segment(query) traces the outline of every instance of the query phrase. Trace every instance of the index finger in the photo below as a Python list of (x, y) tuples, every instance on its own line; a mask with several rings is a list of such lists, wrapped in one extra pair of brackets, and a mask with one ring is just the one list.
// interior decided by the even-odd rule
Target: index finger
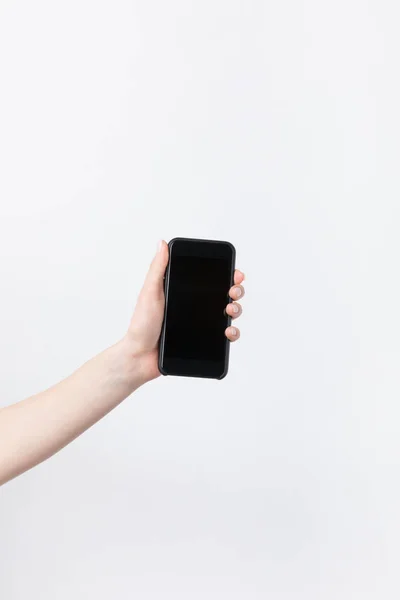
[(235, 285), (239, 285), (244, 281), (245, 277), (244, 273), (237, 269), (236, 269), (234, 273), (234, 283)]

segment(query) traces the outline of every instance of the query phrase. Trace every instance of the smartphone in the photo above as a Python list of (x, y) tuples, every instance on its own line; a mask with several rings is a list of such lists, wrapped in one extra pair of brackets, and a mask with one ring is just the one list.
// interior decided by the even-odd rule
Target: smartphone
[(159, 369), (161, 374), (221, 379), (227, 375), (229, 356), (229, 341), (225, 335), (225, 329), (230, 325), (231, 319), (226, 312), (226, 306), (231, 300), (228, 292), (233, 283), (235, 264), (235, 248), (230, 242), (185, 238), (175, 238), (169, 242), (169, 261), (165, 276), (165, 313), (159, 346)]

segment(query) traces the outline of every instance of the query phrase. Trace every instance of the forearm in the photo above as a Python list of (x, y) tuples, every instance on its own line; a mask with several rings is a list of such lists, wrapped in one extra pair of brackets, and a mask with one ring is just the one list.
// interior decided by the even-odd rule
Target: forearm
[(139, 360), (131, 355), (124, 339), (87, 362), (69, 377), (47, 390), (18, 403), (0, 410), (0, 485), (51, 456), (95, 423), (128, 396), (145, 381)]

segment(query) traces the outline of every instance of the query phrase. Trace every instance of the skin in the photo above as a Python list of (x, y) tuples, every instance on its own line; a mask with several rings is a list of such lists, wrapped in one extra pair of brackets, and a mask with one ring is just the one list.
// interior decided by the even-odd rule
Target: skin
[[(161, 241), (149, 269), (127, 332), (121, 340), (87, 362), (71, 375), (53, 387), (15, 404), (0, 410), (0, 485), (47, 459), (72, 441), (104, 416), (142, 385), (160, 376), (158, 365), (158, 344), (164, 313), (164, 303), (163, 279), (168, 259), (168, 247), (165, 241)], [(229, 291), (229, 295), (235, 301), (227, 305), (226, 311), (235, 320), (242, 314), (242, 308), (236, 300), (244, 296), (244, 274), (236, 269), (234, 276), (234, 285)], [(241, 335), (236, 325), (227, 328), (225, 334), (231, 342), (236, 341)]]

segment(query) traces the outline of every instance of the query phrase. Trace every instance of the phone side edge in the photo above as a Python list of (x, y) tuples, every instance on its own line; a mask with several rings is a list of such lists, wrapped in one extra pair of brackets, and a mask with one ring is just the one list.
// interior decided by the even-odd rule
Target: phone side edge
[(166, 322), (166, 318), (168, 298), (168, 289), (169, 281), (171, 249), (174, 242), (175, 241), (182, 238), (172, 238), (168, 243), (169, 254), (168, 258), (168, 262), (165, 270), (164, 281), (164, 312), (160, 335), (158, 345), (158, 368), (160, 372), (164, 377), (170, 374), (166, 371), (163, 365), (164, 352), (165, 340)]

